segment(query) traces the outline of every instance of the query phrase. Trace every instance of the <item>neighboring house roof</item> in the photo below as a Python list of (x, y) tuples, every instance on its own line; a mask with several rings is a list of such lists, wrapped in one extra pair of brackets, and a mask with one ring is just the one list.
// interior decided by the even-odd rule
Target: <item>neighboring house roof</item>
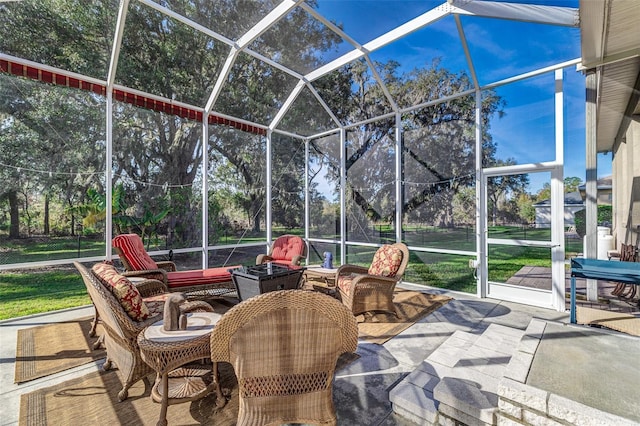
[[(597, 190), (611, 190), (612, 188), (612, 175), (604, 177), (597, 179), (596, 183), (597, 185)], [(578, 188), (579, 192), (584, 192), (586, 189), (586, 183), (582, 183)]]
[[(578, 206), (585, 204), (584, 203), (580, 194), (578, 191), (573, 191), (575, 192), (565, 193), (564, 202), (565, 206), (569, 205), (573, 205)], [(546, 199), (539, 202), (533, 204), (534, 207), (541, 207), (550, 205), (550, 199)]]

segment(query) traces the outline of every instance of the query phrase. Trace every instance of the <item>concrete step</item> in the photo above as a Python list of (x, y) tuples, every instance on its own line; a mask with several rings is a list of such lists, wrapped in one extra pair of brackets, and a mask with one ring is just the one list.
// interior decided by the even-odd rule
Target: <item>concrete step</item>
[[(535, 326), (530, 325), (527, 331), (491, 324), (481, 335), (460, 331), (455, 332), (411, 373), (389, 393), (394, 412), (419, 424), (432, 425), (446, 424), (484, 425), (496, 424), (496, 416), (498, 404), (498, 392), (500, 381), (505, 375), (508, 365), (519, 365), (511, 358), (522, 356), (520, 350), (534, 343), (524, 336), (535, 331)], [(516, 368), (515, 375), (523, 375), (522, 371)], [(524, 359), (522, 365), (528, 365)], [(510, 371), (507, 376), (514, 375)]]

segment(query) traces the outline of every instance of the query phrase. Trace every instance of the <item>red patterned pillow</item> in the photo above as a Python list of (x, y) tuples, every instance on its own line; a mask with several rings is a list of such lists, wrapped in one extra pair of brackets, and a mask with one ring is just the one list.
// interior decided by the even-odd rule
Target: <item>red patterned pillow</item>
[(392, 245), (382, 245), (375, 254), (372, 262), (368, 270), (368, 274), (388, 277), (392, 277), (396, 275), (403, 260), (403, 252), (398, 248)]
[(145, 270), (158, 269), (156, 262), (149, 256), (140, 237), (136, 234), (122, 234), (115, 237), (112, 241), (113, 246), (119, 249), (121, 253), (121, 255), (125, 257), (128, 264), (134, 271)]
[(150, 312), (137, 288), (125, 277), (119, 274), (113, 265), (106, 263), (99, 263), (92, 267), (93, 273), (109, 288), (118, 300), (128, 315), (135, 321), (142, 321), (146, 319), (150, 316)]

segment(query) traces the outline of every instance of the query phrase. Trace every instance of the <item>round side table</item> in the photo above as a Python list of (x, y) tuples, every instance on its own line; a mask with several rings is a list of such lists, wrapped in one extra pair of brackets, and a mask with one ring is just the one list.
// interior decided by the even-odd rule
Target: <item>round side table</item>
[(163, 327), (163, 321), (159, 321), (146, 328), (138, 337), (138, 342), (143, 360), (157, 372), (156, 380), (152, 389), (151, 396), (154, 401), (161, 403), (161, 411), (157, 426), (167, 426), (167, 421), (166, 417), (168, 405), (200, 399), (212, 391), (216, 391), (216, 405), (220, 408), (224, 406), (226, 401), (222, 393), (219, 382), (217, 362), (210, 368), (204, 364), (195, 362), (210, 358), (210, 334), (221, 315), (213, 312), (194, 312), (188, 314), (187, 326), (186, 330), (165, 331)]

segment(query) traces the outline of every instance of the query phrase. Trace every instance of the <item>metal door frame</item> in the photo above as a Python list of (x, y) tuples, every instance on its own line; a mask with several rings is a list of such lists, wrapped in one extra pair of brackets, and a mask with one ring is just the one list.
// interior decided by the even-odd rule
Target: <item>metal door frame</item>
[[(488, 250), (490, 244), (536, 247), (545, 247), (551, 249), (552, 277), (552, 285), (550, 290), (522, 287), (504, 283), (489, 281), (488, 274), (481, 274), (481, 286), (483, 286), (486, 297), (564, 311), (565, 307), (564, 296), (565, 291), (564, 244), (564, 202), (558, 202), (558, 196), (554, 197), (553, 188), (559, 185), (563, 186), (563, 166), (555, 163), (540, 163), (533, 164), (499, 167), (487, 169), (483, 169), (482, 184), (487, 191), (488, 179), (492, 177), (531, 173), (551, 172), (551, 185), (552, 189), (551, 204), (551, 238), (548, 242), (535, 240), (488, 238), (488, 214), (484, 214), (483, 227), (485, 256), (480, 260), (483, 262), (481, 270), (488, 271), (488, 263), (489, 259)], [(487, 212), (488, 202), (485, 196), (483, 210)]]
[[(478, 189), (478, 222), (478, 296), (494, 298), (553, 309), (563, 313), (566, 309), (565, 294), (565, 254), (564, 231), (564, 128), (563, 69), (557, 69), (554, 76), (555, 84), (555, 161), (489, 168), (479, 168), (477, 179), (481, 185)], [(488, 177), (532, 173), (551, 172), (551, 241), (547, 242), (524, 240), (488, 239), (487, 190)], [(488, 244), (500, 244), (551, 247), (552, 285), (550, 291), (532, 290), (501, 283), (489, 283), (488, 278)]]

